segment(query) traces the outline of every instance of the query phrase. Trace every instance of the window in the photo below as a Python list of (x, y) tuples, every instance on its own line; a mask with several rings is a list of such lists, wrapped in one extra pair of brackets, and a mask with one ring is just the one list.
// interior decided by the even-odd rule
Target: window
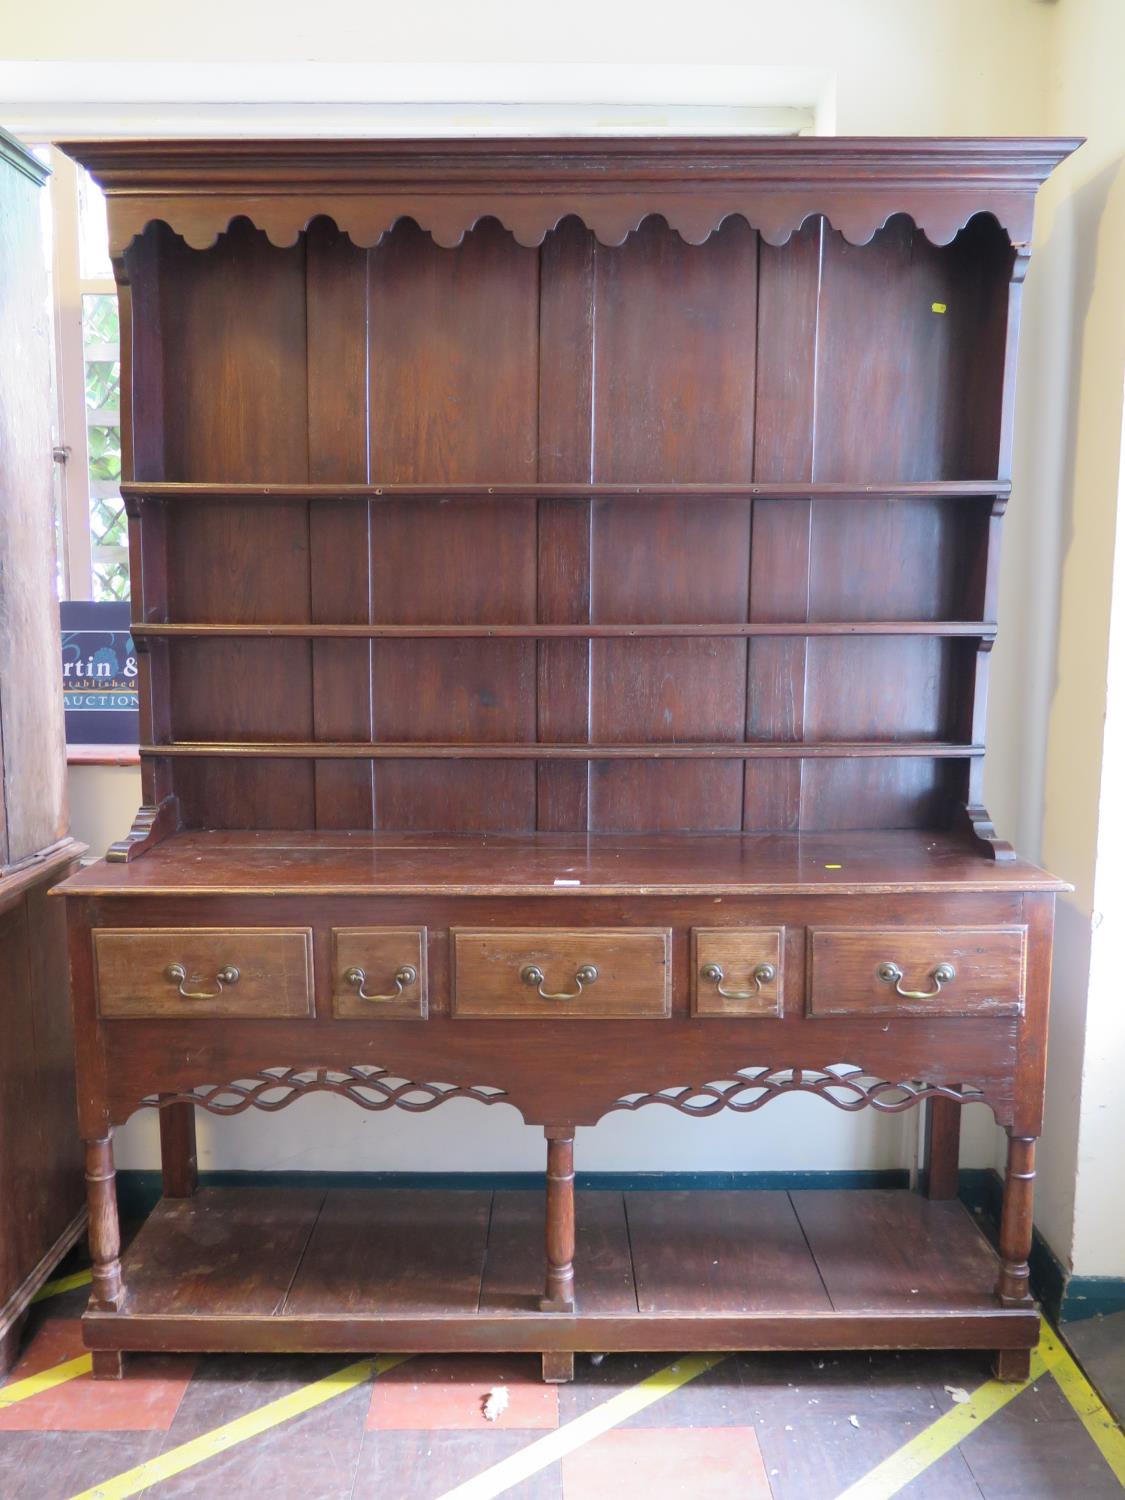
[(127, 526), (121, 495), (120, 342), (116, 292), (109, 256), (104, 197), (85, 171), (53, 149), (45, 153), (53, 174), (50, 187), (50, 233), (55, 339), (60, 592), (71, 599), (121, 600), (129, 598)]

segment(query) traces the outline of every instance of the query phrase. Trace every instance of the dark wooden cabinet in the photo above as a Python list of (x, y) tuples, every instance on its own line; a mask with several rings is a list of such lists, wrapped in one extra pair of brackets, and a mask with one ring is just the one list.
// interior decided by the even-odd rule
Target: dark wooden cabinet
[[(121, 302), (135, 637), (142, 652), (144, 806), (129, 837), (67, 885), (95, 1270), (85, 1334), (104, 1375), (132, 1348), (537, 1349), (555, 1379), (581, 1350), (969, 1345), (997, 1350), (1005, 1375), (1024, 1370), (1038, 1327), (1027, 1284), (1034, 1144), (1040, 1128), (1055, 879), (1016, 858), (982, 806), (985, 707), (1002, 515), (1009, 498), (1016, 332), (1036, 188), (1074, 141), (109, 142), (72, 148), (106, 189)], [(319, 1090), (369, 1109), (429, 1109), (454, 1096), (511, 1105), (547, 1136), (546, 1206), (510, 1194), (195, 1193), (193, 1110), (275, 1109)], [(617, 1109), (752, 1110), (795, 1089), (848, 1109), (931, 1109), (929, 1200), (914, 1194), (573, 1194), (573, 1131)], [(957, 1111), (981, 1098), (1012, 1139), (999, 1258), (956, 1203)], [(143, 1105), (161, 1109), (166, 1196), (122, 1263), (113, 1200), (112, 1129)]]
[(47, 171), (21, 144), (0, 130), (0, 465), (0, 767), (0, 1278), (0, 1373), (7, 1369), (15, 1354), (25, 1310), (53, 1267), (82, 1231), (84, 1216), (80, 1147), (74, 1108), (73, 1044), (66, 966), (65, 914), (46, 897), (49, 888), (72, 868), (83, 849), (67, 836), (66, 777), (52, 502), (49, 306), (39, 198)]

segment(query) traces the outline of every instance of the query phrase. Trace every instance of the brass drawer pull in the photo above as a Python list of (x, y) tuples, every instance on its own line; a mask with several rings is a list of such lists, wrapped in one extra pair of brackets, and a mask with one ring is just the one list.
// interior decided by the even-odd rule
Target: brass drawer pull
[(177, 986), (181, 997), (193, 1000), (206, 1000), (218, 998), (224, 991), (225, 987), (237, 984), (240, 976), (239, 971), (236, 967), (227, 965), (219, 969), (215, 976), (216, 989), (195, 991), (184, 989), (188, 976), (185, 966), (179, 963), (175, 963), (168, 966), (165, 972), (166, 978)]
[(528, 986), (536, 987), (540, 997), (549, 1000), (559, 1000), (563, 1001), (577, 999), (583, 992), (584, 985), (593, 984), (598, 978), (598, 971), (595, 966), (587, 964), (579, 967), (573, 976), (578, 989), (572, 992), (548, 992), (544, 990), (545, 976), (542, 970), (534, 965), (527, 965), (520, 971), (520, 978)]
[(346, 970), (343, 977), (346, 983), (354, 989), (359, 998), (365, 1001), (380, 1003), (393, 1002), (401, 996), (404, 989), (414, 984), (418, 977), (417, 969), (412, 965), (407, 964), (400, 967), (394, 975), (394, 991), (379, 994), (367, 993), (364, 989), (366, 974), (363, 968), (353, 967)]
[(763, 986), (772, 982), (776, 977), (776, 967), (769, 963), (761, 963), (754, 968), (750, 976), (754, 984), (754, 990), (738, 990), (723, 987), (724, 969), (716, 963), (706, 963), (700, 970), (701, 978), (714, 984), (719, 995), (729, 999), (738, 1000), (752, 999), (761, 992)]
[(956, 976), (956, 968), (948, 962), (939, 963), (930, 974), (935, 987), (927, 991), (919, 991), (904, 989), (901, 984), (904, 977), (902, 969), (891, 960), (880, 964), (877, 969), (877, 976), (883, 982), (894, 985), (896, 993), (903, 998), (914, 1000), (927, 1000), (939, 995), (943, 985), (952, 982)]

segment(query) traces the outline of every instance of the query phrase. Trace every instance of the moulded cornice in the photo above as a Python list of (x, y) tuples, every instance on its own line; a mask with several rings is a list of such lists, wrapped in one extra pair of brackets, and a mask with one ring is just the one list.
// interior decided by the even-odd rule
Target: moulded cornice
[(990, 214), (1018, 247), (1030, 242), (1035, 191), (1052, 169), (1082, 142), (1075, 140), (1029, 139), (776, 138), (669, 139), (648, 140), (258, 141), (137, 141), (76, 143), (62, 147), (89, 169), (108, 195), (112, 255), (119, 256), (151, 222), (162, 221), (196, 250), (210, 247), (235, 219), (246, 217), (277, 246), (291, 246), (314, 218), (326, 216), (359, 247), (373, 247), (401, 219), (413, 219), (441, 246), (453, 248), (476, 223), (494, 217), (524, 246), (537, 246), (562, 219), (575, 216), (605, 245), (620, 245), (647, 217), (660, 216), (688, 243), (701, 244), (729, 217), (742, 217), (771, 245), (782, 245), (808, 218), (821, 215), (853, 245), (866, 244), (891, 217), (906, 214), (933, 244), (947, 245), (974, 216)]

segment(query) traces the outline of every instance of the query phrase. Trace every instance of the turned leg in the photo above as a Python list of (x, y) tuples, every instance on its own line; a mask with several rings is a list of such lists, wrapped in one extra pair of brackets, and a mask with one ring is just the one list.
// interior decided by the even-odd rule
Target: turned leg
[(160, 1142), (163, 1188), (165, 1198), (185, 1198), (193, 1195), (197, 1186), (197, 1163), (195, 1107), (189, 1103), (163, 1104), (159, 1109)]
[(548, 1383), (566, 1383), (574, 1379), (574, 1353), (569, 1351), (549, 1351), (542, 1354), (542, 1380)]
[(1033, 1221), (1033, 1194), (1035, 1174), (1035, 1137), (1009, 1136), (1000, 1235), (1000, 1271), (996, 1292), (1003, 1305), (1024, 1305), (1030, 1302), (1028, 1258), (1031, 1250)]
[(547, 1130), (546, 1211), (546, 1275), (545, 1294), (540, 1304), (543, 1311), (573, 1312), (575, 1306), (574, 1277), (575, 1219), (574, 1200), (573, 1135), (571, 1126)]
[(115, 1188), (115, 1175), (111, 1136), (86, 1141), (86, 1177), (89, 1217), (89, 1242), (92, 1265), (92, 1304), (100, 1310), (118, 1310), (123, 1299), (120, 1260), (120, 1233)]
[[(124, 1298), (120, 1260), (120, 1235), (115, 1186), (115, 1174), (111, 1135), (102, 1138), (87, 1140), (85, 1144), (86, 1160), (85, 1174), (89, 1215), (89, 1243), (92, 1265), (92, 1285), (91, 1308), (113, 1312), (120, 1308)], [(120, 1378), (123, 1369), (120, 1351), (96, 1351), (92, 1358), (94, 1378)]]
[(959, 1158), (961, 1115), (961, 1106), (953, 1100), (938, 1096), (928, 1100), (925, 1131), (924, 1167), (927, 1198), (934, 1200), (948, 1200), (957, 1198), (959, 1185)]

